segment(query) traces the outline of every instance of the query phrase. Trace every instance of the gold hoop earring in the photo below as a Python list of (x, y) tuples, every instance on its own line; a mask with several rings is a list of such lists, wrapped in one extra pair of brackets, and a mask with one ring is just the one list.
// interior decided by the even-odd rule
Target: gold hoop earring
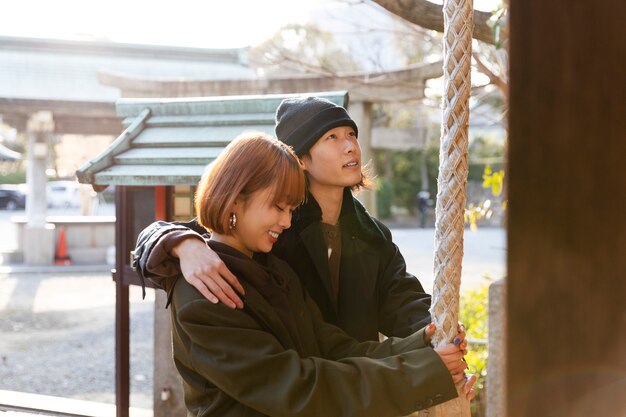
[(237, 221), (237, 218), (235, 213), (233, 212), (231, 212), (229, 219), (229, 229), (231, 230), (235, 229)]

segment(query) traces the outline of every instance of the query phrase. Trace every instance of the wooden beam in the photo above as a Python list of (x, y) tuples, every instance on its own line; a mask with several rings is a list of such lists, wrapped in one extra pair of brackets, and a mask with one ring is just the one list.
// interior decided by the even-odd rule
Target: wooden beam
[(114, 102), (100, 102), (34, 99), (12, 98), (0, 98), (0, 113), (4, 121), (18, 129), (23, 130), (25, 121), (34, 113), (41, 111), (51, 111), (55, 122), (54, 134), (75, 134), (94, 135), (98, 134), (117, 135), (123, 130), (121, 117), (117, 116)]
[(623, 32), (626, 3), (622, 0), (573, 1), (511, 0), (510, 57), (510, 100), (508, 256), (508, 312), (507, 385), (508, 417), (537, 416), (625, 416), (626, 409), (626, 264), (623, 260), (626, 253), (626, 189), (624, 116), (626, 112), (626, 37)]
[[(427, 0), (411, 1), (389, 0), (372, 0), (377, 4), (393, 14), (412, 23), (427, 29), (435, 30), (444, 33), (444, 24), (443, 11), (441, 5)], [(473, 37), (489, 44), (494, 44), (495, 42), (492, 29), (489, 23), (493, 13), (476, 10), (474, 10), (473, 18), (474, 24)]]
[(351, 100), (380, 102), (389, 101), (397, 102), (423, 98), (426, 79), (439, 78), (443, 73), (442, 61), (418, 65), (401, 70), (384, 72), (335, 74), (331, 76), (325, 75), (308, 75), (279, 78), (268, 78), (244, 80), (158, 80), (137, 78), (121, 74), (99, 72), (98, 77), (101, 84), (121, 89), (123, 97), (199, 97), (258, 94), (282, 94), (327, 91), (349, 90)]
[(55, 134), (98, 135), (106, 135), (117, 136), (123, 131), (122, 118), (97, 117), (65, 116), (60, 116), (54, 115), (55, 125)]

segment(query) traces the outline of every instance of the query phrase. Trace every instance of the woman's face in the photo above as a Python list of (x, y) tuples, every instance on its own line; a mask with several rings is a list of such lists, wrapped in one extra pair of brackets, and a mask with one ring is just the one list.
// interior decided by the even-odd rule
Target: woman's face
[(270, 251), (281, 233), (291, 225), (291, 216), (296, 207), (282, 203), (274, 204), (273, 188), (269, 187), (251, 194), (247, 200), (238, 199), (235, 205), (235, 211), (237, 218), (236, 226), (233, 230), (231, 245), (242, 252), (250, 256), (255, 252), (261, 252), (266, 253)]
[(361, 180), (361, 150), (357, 139), (357, 135), (353, 128), (348, 126), (341, 126), (327, 131), (311, 148), (308, 155), (303, 156), (302, 161), (309, 178), (309, 184), (312, 191), (320, 187), (336, 187), (341, 189), (358, 184)]

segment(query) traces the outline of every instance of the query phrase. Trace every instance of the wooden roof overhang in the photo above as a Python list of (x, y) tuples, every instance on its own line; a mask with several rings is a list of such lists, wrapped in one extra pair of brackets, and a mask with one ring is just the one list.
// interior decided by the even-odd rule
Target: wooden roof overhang
[[(245, 130), (255, 130), (274, 135), (275, 113), (280, 102), (285, 98), (301, 94), (282, 94), (278, 95), (262, 95), (164, 99), (121, 99), (116, 103), (117, 115), (123, 118), (124, 132), (99, 155), (85, 164), (76, 172), (79, 182), (91, 184), (98, 190), (110, 185), (156, 186), (161, 185), (196, 185), (205, 169), (206, 165), (213, 161), (229, 142)], [(347, 93), (343, 91), (313, 93), (341, 105), (347, 105)]]
[(40, 111), (48, 111), (53, 114), (54, 124), (53, 134), (118, 135), (122, 125), (122, 118), (116, 114), (114, 102), (98, 101), (62, 100), (15, 98), (1, 97), (0, 102), (0, 111), (3, 121), (21, 131), (25, 131), (27, 122), (31, 115)]
[(426, 80), (443, 76), (443, 61), (432, 63), (413, 65), (400, 70), (377, 72), (361, 72), (323, 75), (315, 74), (298, 75), (272, 78), (210, 80), (179, 80), (138, 78), (110, 72), (98, 72), (98, 78), (101, 84), (119, 88), (123, 97), (179, 97), (266, 94), (280, 94), (345, 90), (350, 91), (350, 98), (355, 101), (394, 102), (414, 100), (423, 98)]

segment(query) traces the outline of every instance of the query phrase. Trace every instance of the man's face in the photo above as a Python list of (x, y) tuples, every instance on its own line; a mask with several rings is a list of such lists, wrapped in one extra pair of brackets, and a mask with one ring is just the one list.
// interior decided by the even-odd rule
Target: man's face
[(361, 152), (356, 133), (351, 126), (340, 126), (327, 131), (311, 148), (308, 155), (302, 158), (309, 180), (311, 190), (321, 187), (334, 187), (341, 188), (354, 186), (360, 182), (362, 177), (361, 170)]

